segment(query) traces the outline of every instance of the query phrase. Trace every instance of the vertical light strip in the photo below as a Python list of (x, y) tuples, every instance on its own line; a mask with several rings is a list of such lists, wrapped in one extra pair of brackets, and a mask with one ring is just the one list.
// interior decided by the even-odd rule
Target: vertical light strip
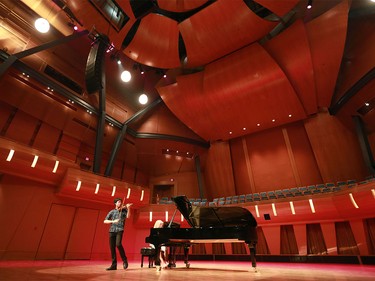
[(272, 203), (272, 207), (274, 216), (277, 216), (277, 213), (276, 208), (274, 203)]
[(144, 195), (144, 190), (142, 190), (141, 195), (140, 201), (143, 201)]
[(255, 205), (256, 216), (259, 218), (260, 216), (259, 212), (258, 205)]
[(184, 220), (184, 218), (182, 214), (181, 215), (181, 222), (185, 221)]
[(295, 211), (294, 204), (291, 200), (289, 203), (290, 203), (290, 208), (293, 215), (295, 215)]
[(352, 193), (349, 193), (349, 196), (352, 203), (354, 207), (358, 209), (359, 207), (356, 202), (354, 198)]
[(59, 161), (57, 160), (56, 159), (54, 167), (52, 172), (55, 173), (56, 173), (59, 165)]
[(12, 149), (9, 151), (9, 153), (7, 157), (6, 161), (10, 162), (11, 161), (15, 151)]
[(100, 185), (98, 182), (96, 185), (95, 194), (98, 194)]
[(130, 187), (129, 189), (128, 187), (127, 199), (129, 199), (131, 191)]
[(167, 223), (168, 219), (168, 211), (166, 211), (165, 214), (165, 220)]
[(31, 166), (33, 169), (36, 165), (39, 157), (36, 155), (35, 155), (32, 163)]
[(149, 213), (149, 221), (152, 222), (152, 216), (153, 214), (151, 210)]
[(309, 202), (312, 213), (315, 213), (315, 208), (313, 202), (313, 200), (311, 199), (309, 199)]
[(76, 191), (79, 191), (81, 187), (81, 181), (79, 181), (77, 182)]
[(371, 189), (372, 194), (375, 200), (375, 189)]
[(116, 190), (116, 186), (113, 186), (112, 192), (111, 196), (113, 197), (115, 194)]

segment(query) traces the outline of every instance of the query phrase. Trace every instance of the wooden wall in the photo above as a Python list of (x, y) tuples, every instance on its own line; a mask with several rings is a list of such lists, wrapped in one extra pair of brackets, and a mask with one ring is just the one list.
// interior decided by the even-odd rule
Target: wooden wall
[(370, 174), (365, 165), (356, 133), (345, 126), (326, 111), (322, 111), (303, 122), (297, 122), (290, 125), (272, 129), (232, 140), (228, 142), (216, 143), (211, 146), (204, 173), (207, 191), (213, 198), (218, 197), (243, 194), (309, 185), (353, 179), (360, 181)]
[[(0, 222), (4, 226), (0, 234), (0, 259), (6, 260), (11, 259), (110, 259), (110, 255), (108, 243), (108, 232), (109, 226), (103, 223), (106, 213), (113, 208), (112, 201), (107, 204), (94, 203), (90, 201), (74, 199), (58, 196), (56, 192), (56, 187), (8, 175), (3, 175), (0, 182)], [(134, 213), (130, 209), (130, 215), (126, 222), (125, 233), (123, 243), (130, 259), (133, 259), (135, 254), (140, 252), (140, 247), (145, 246), (144, 237), (139, 237), (133, 224)]]

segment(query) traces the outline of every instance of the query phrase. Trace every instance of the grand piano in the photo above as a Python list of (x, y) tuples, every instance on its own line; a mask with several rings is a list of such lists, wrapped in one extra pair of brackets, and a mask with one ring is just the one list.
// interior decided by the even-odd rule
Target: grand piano
[[(145, 239), (146, 243), (154, 244), (156, 250), (155, 263), (158, 270), (160, 270), (160, 250), (162, 245), (170, 247), (173, 256), (174, 250), (178, 246), (182, 246), (184, 250), (184, 262), (187, 268), (190, 266), (188, 259), (189, 248), (192, 244), (199, 243), (205, 243), (242, 242), (246, 243), (249, 248), (252, 266), (256, 271), (256, 264), (255, 253), (257, 241), (257, 231), (256, 233), (257, 222), (251, 213), (247, 209), (236, 206), (211, 207), (193, 206), (186, 196), (179, 196), (172, 198), (177, 208), (170, 222), (163, 228), (151, 228), (150, 235)], [(179, 210), (191, 227), (192, 228), (182, 228), (176, 227), (176, 223), (172, 223), (177, 210)]]

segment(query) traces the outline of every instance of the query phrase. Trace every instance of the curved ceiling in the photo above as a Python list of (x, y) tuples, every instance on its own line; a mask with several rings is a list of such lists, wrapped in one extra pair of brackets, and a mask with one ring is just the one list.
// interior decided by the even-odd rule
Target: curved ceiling
[[(38, 1), (22, 0), (40, 14), (50, 15), (52, 5), (57, 17), (64, 13), (57, 10), (56, 3), (65, 2), (65, 15), (69, 11), (84, 29), (97, 31), (108, 35), (117, 52), (142, 66), (167, 72), (168, 78), (158, 82), (153, 78), (153, 85), (148, 85), (154, 99), (160, 96), (171, 112), (191, 130), (207, 141), (225, 140), (304, 119), (329, 106), (334, 99), (340, 99), (335, 90), (340, 89), (339, 95), (345, 95), (345, 89), (336, 83), (341, 82), (349, 88), (370, 71), (374, 64), (374, 56), (362, 61), (357, 69), (343, 72), (345, 77), (340, 77), (346, 50), (350, 19), (366, 19), (367, 25), (372, 12), (367, 12), (367, 18), (357, 15), (361, 12), (375, 10), (368, 0), (351, 1), (343, 0), (314, 0), (312, 10), (306, 9), (306, 0), (237, 0), (233, 1), (219, 0), (175, 0), (141, 1), (131, 0), (117, 1), (118, 6), (126, 16), (122, 28), (116, 28), (108, 23), (115, 15), (113, 11), (109, 18), (105, 16), (100, 5), (109, 1), (89, 1), (69, 0)], [(351, 85), (344, 84), (355, 70), (356, 81), (350, 78)], [(366, 37), (370, 44), (374, 41), (370, 35)], [(115, 89), (121, 89), (112, 83), (108, 83)]]

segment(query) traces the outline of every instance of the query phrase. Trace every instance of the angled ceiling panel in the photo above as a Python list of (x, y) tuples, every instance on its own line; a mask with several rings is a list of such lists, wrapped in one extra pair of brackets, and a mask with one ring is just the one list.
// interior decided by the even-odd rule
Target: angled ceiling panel
[(300, 101), (284, 73), (275, 62), (259, 44), (254, 44), (223, 59), (208, 65), (204, 71), (203, 86), (200, 74), (191, 75), (182, 80), (182, 76), (173, 86), (160, 87), (159, 91), (164, 101), (174, 114), (194, 131), (205, 139), (210, 141), (241, 136), (253, 132), (274, 126), (275, 122), (286, 123), (305, 118), (306, 116)]
[(349, 9), (347, 0), (343, 2), (307, 24), (306, 26), (310, 44), (315, 77), (318, 106), (327, 107), (330, 105), (339, 71), (342, 57), (343, 56), (347, 30), (348, 10)]
[(159, 7), (160, 8), (168, 11), (177, 12), (183, 12), (191, 10), (199, 7), (209, 1), (207, 0), (158, 0), (157, 3)]
[(300, 0), (282, 0), (284, 1), (276, 0), (257, 0), (254, 2), (256, 2), (265, 7), (277, 15), (281, 17), (291, 10), (299, 1)]
[(187, 54), (187, 66), (199, 66), (213, 61), (225, 55), (241, 48), (265, 36), (277, 23), (264, 20), (259, 17), (248, 8), (243, 1), (217, 1), (203, 10), (184, 21), (179, 24), (179, 29), (182, 35), (185, 45)]
[(310, 48), (304, 24), (300, 21), (296, 21), (292, 26), (271, 40), (265, 43), (264, 47), (280, 66), (280, 67), (288, 78), (302, 103), (307, 114), (312, 114), (317, 112), (317, 102), (313, 66), (311, 58)]
[(142, 19), (134, 37), (127, 47), (125, 48), (124, 53), (134, 60), (146, 65), (162, 68), (172, 68), (177, 67), (180, 65), (178, 45), (179, 32), (177, 26), (177, 22), (162, 15), (156, 14), (149, 14)]

